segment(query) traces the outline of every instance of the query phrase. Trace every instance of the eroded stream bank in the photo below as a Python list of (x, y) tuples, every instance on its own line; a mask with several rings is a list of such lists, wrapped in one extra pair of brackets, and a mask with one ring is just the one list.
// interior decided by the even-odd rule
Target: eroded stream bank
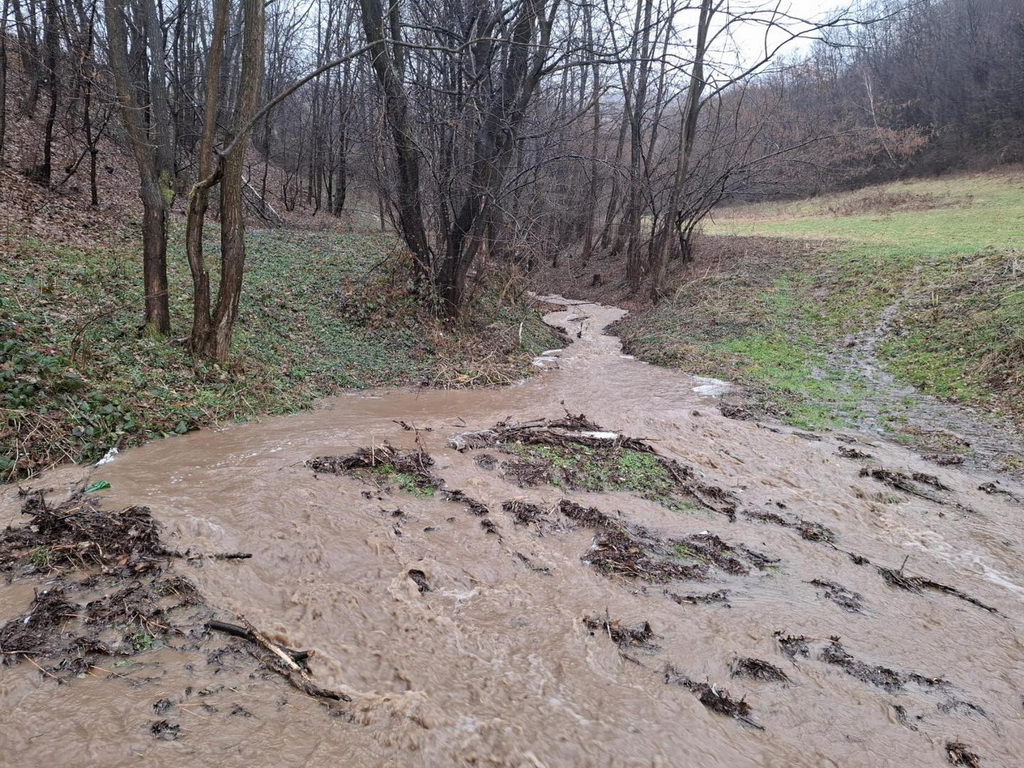
[[(40, 764), (252, 765), (739, 766), (1017, 765), (1024, 743), (1022, 488), (996, 478), (927, 463), (901, 448), (857, 435), (815, 435), (722, 418), (703, 381), (621, 357), (617, 340), (600, 332), (620, 311), (575, 303), (550, 317), (577, 339), (552, 370), (507, 390), (392, 392), (337, 398), (319, 411), (218, 432), (201, 432), (131, 450), (91, 475), (112, 483), (103, 504), (112, 509), (145, 503), (163, 524), (165, 544), (180, 551), (253, 553), (252, 559), (175, 561), (169, 572), (187, 577), (224, 618), (241, 615), (290, 648), (314, 649), (310, 668), (320, 686), (344, 692), (352, 701), (323, 703), (254, 668), (237, 641), (197, 631), (194, 637), (60, 684), (27, 662), (0, 669), (0, 762), (13, 766)], [(0, 624), (27, 613), (44, 576), (0, 587)], [(0, 524), (20, 525), (18, 489), (9, 486), (0, 500)], [(60, 493), (83, 472), (63, 469), (33, 483)], [(361, 454), (365, 466), (341, 464)]]

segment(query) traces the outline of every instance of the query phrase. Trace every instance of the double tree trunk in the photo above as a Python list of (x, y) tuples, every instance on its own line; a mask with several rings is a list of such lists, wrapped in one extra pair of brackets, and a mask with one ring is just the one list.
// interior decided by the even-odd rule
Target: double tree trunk
[(224, 47), (230, 0), (216, 0), (213, 10), (213, 27), (206, 71), (206, 97), (202, 130), (199, 147), (199, 179), (189, 192), (186, 228), (186, 251), (193, 284), (193, 322), (189, 344), (194, 354), (204, 354), (210, 343), (212, 332), (210, 275), (205, 263), (203, 238), (205, 218), (209, 205), (209, 191), (220, 179), (224, 168), (214, 159), (214, 150)]
[[(207, 89), (203, 131), (200, 149), (200, 179), (190, 192), (189, 199), (186, 241), (188, 258), (193, 281), (194, 307), (190, 346), (195, 354), (220, 362), (228, 359), (241, 296), (246, 253), (242, 188), (243, 184), (244, 154), (258, 107), (263, 69), (265, 14), (263, 0), (243, 0), (242, 62), (235, 118), (226, 153), (215, 160), (213, 151), (220, 89), (220, 73), (228, 20), (229, 0), (217, 0), (214, 19), (213, 42), (207, 67)], [(210, 276), (203, 255), (203, 229), (210, 188), (220, 182), (221, 237), (220, 275), (216, 307), (211, 310)]]

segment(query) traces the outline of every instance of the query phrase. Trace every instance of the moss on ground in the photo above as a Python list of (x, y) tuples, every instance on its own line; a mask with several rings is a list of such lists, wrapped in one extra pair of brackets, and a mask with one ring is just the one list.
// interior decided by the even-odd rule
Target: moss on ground
[[(442, 324), (410, 298), (397, 241), (382, 234), (339, 234), (292, 229), (255, 231), (249, 234), (246, 280), (230, 365), (224, 367), (191, 358), (183, 345), (189, 331), (191, 285), (182, 245), (183, 230), (172, 226), (169, 263), (173, 333), (170, 339), (153, 338), (142, 331), (141, 253), (135, 233), (109, 233), (101, 246), (77, 248), (6, 234), (5, 246), (13, 255), (0, 261), (0, 482), (22, 478), (61, 461), (94, 461), (111, 449), (220, 422), (295, 411), (346, 388), (415, 383), (451, 387), (506, 383), (529, 373), (532, 356), (560, 343), (519, 292), (485, 293), (473, 302), (460, 324)], [(213, 228), (207, 253), (215, 260), (217, 231)]]

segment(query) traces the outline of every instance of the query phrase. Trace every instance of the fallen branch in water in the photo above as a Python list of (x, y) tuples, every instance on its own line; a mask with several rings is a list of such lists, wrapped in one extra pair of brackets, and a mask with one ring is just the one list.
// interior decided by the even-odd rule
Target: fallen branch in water
[[(208, 629), (222, 632), (226, 634), (250, 641), (254, 643), (260, 644), (260, 642), (251, 630), (241, 626), (216, 620), (211, 620), (206, 625)], [(307, 660), (310, 654), (310, 651), (300, 651), (280, 646), (294, 662), (301, 662)]]
[(211, 559), (216, 560), (224, 560), (249, 559), (253, 557), (252, 553), (238, 552), (230, 552), (206, 554), (200, 553), (194, 553), (189, 550), (182, 552), (178, 550), (165, 549), (160, 554), (169, 557), (191, 560)]
[(315, 698), (324, 698), (337, 701), (351, 701), (350, 697), (343, 693), (323, 688), (313, 681), (307, 668), (297, 662), (307, 660), (311, 652), (288, 649), (272, 641), (245, 618), (240, 616), (241, 626), (218, 621), (211, 621), (206, 625), (209, 629), (223, 632), (250, 641), (271, 654), (265, 661), (270, 668), (283, 676), (296, 688), (306, 694)]

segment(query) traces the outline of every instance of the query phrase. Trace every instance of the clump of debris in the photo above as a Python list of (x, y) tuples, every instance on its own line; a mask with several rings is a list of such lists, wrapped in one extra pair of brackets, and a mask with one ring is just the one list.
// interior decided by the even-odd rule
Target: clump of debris
[(768, 662), (750, 657), (738, 657), (730, 664), (730, 672), (733, 677), (747, 678), (765, 682), (773, 682), (784, 683), (789, 682), (789, 678), (784, 671)]
[(631, 626), (622, 624), (617, 620), (613, 620), (608, 617), (585, 616), (582, 621), (592, 635), (600, 633), (606, 635), (622, 650), (638, 649), (653, 651), (658, 649), (657, 645), (652, 642), (655, 636), (649, 622), (645, 621), (641, 625)]
[(11, 579), (34, 578), (46, 579), (26, 613), (0, 626), (0, 650), (8, 664), (25, 657), (46, 665), (46, 673), (57, 678), (83, 674), (101, 657), (131, 656), (155, 646), (169, 644), (173, 638), (188, 638), (189, 631), (213, 615), (190, 580), (165, 573), (170, 558), (179, 554), (163, 547), (157, 523), (148, 507), (134, 506), (118, 511), (104, 510), (96, 497), (78, 493), (59, 504), (50, 504), (40, 491), (28, 495), (21, 512), (29, 518), (28, 525), (0, 532), (0, 567)]
[(832, 601), (848, 612), (861, 612), (863, 605), (862, 596), (858, 593), (830, 580), (815, 578), (808, 583), (822, 590), (821, 594), (826, 599)]
[(726, 689), (706, 682), (697, 683), (671, 666), (667, 666), (664, 676), (664, 683), (671, 685), (675, 685), (685, 688), (693, 693), (704, 706), (712, 711), (734, 719), (745, 725), (763, 731), (762, 727), (751, 718), (752, 711), (745, 699), (735, 700)]
[(681, 539), (663, 539), (648, 529), (610, 516), (594, 507), (586, 507), (570, 500), (562, 499), (556, 509), (575, 525), (596, 530), (592, 547), (583, 557), (584, 561), (605, 575), (626, 577), (650, 582), (661, 583), (677, 580), (706, 581), (715, 567), (734, 575), (748, 575), (752, 566), (760, 570), (771, 567), (777, 560), (740, 545), (730, 545), (717, 536), (704, 532)]

